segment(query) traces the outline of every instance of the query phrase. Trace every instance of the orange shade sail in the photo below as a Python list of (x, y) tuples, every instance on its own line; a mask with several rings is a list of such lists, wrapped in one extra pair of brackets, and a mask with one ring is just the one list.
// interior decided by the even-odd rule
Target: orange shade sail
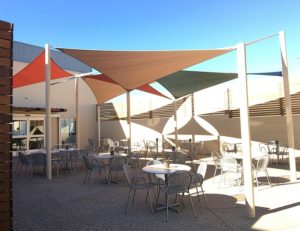
[[(13, 77), (13, 88), (16, 88), (25, 86), (37, 83), (44, 82), (45, 80), (45, 51), (44, 51), (36, 57), (33, 61), (20, 71), (16, 74)], [(50, 59), (51, 75), (51, 79), (55, 79), (67, 77), (71, 76), (73, 75), (69, 73), (60, 68), (52, 59)]]
[[(103, 74), (98, 74), (100, 75), (93, 75), (82, 77), (86, 84), (87, 84), (94, 94), (99, 105), (100, 104), (104, 103), (107, 101), (115, 97), (127, 92), (127, 90), (123, 88), (119, 85), (113, 80)], [(149, 85), (145, 85), (138, 88), (137, 89), (142, 91), (156, 95), (167, 98), (169, 97), (167, 97)]]
[(125, 89), (132, 90), (153, 82), (163, 77), (183, 69), (229, 52), (233, 50), (233, 48), (224, 49), (204, 50), (167, 51), (113, 51), (91, 50), (68, 49), (62, 48), (57, 48), (61, 51), (79, 60), (109, 77)]

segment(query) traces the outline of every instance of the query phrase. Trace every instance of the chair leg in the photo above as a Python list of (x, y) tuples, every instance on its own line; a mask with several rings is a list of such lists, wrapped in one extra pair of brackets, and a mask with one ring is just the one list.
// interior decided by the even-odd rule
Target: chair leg
[(217, 172), (217, 167), (215, 167), (215, 169), (213, 179), (213, 183), (215, 181), (215, 177)]
[(208, 207), (208, 205), (205, 194), (203, 189), (201, 185), (201, 188), (204, 199), (206, 206), (207, 209)]
[(267, 177), (268, 183), (271, 187), (272, 186), (271, 183), (271, 181), (267, 170), (265, 170), (265, 173)]
[(188, 192), (191, 204), (193, 210), (194, 216), (195, 217), (197, 217), (195, 211), (194, 207), (190, 193)]
[(166, 222), (168, 222), (168, 215), (169, 201), (169, 197), (167, 193), (165, 194), (166, 206)]
[(128, 205), (130, 198), (131, 192), (131, 188), (130, 188), (127, 200), (125, 208), (125, 213), (127, 213), (128, 209)]

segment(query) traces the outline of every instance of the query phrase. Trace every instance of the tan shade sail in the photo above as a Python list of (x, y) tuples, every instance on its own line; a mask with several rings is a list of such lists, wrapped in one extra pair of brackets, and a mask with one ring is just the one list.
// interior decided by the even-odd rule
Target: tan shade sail
[[(92, 75), (83, 77), (83, 79), (90, 88), (94, 94), (99, 105), (100, 104), (104, 103), (107, 101), (113, 98), (122, 94), (126, 93), (126, 89), (123, 88), (119, 85), (113, 80), (103, 74), (98, 74), (100, 75)], [(152, 94), (154, 94), (159, 96), (169, 98), (164, 95), (149, 85), (145, 85), (138, 88), (136, 89)]]
[(233, 50), (232, 48), (226, 49), (200, 50), (170, 51), (112, 51), (90, 50), (84, 50), (57, 48), (61, 51), (79, 60), (102, 73), (108, 76), (124, 88), (128, 90), (131, 90), (144, 85), (155, 81), (165, 76), (215, 57), (229, 52)]

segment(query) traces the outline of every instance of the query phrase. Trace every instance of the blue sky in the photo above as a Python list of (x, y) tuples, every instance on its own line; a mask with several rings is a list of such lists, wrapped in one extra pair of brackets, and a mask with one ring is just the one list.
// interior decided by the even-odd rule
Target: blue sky
[[(208, 1), (192, 0), (151, 0), (130, 0), (126, 1), (114, 0), (106, 0), (64, 1), (60, 0), (44, 1), (26, 0), (28, 1), (2, 0), (0, 10), (0, 20), (14, 22), (14, 40), (41, 46), (48, 43), (55, 47), (110, 50), (167, 50), (190, 49), (205, 49), (226, 47), (234, 45), (240, 42), (247, 42), (282, 31), (286, 33), (288, 56), (292, 72), (300, 66), (300, 34), (300, 0), (275, 1), (267, 0), (212, 0)], [(267, 71), (277, 71), (280, 67), (280, 55), (278, 37), (247, 47), (248, 70), (252, 72)], [(197, 66), (191, 69), (215, 71), (236, 71), (236, 61), (235, 52)]]

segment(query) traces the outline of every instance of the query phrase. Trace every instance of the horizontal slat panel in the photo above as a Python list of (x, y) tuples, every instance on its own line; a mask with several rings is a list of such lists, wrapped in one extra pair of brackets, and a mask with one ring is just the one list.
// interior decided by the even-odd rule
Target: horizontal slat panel
[(10, 159), (12, 154), (8, 149), (6, 152), (2, 151), (0, 151), (0, 162), (10, 161)]
[(0, 133), (0, 138), (2, 142), (7, 142), (11, 140), (11, 134)]
[(10, 145), (12, 145), (8, 142), (1, 141), (0, 144), (0, 149), (3, 150), (10, 150)]
[(12, 51), (13, 50), (9, 49), (0, 48), (0, 57), (8, 58), (12, 58)]
[(0, 48), (4, 48), (11, 49), (11, 45), (12, 45), (10, 40), (0, 39)]
[(4, 114), (0, 113), (0, 123), (11, 123), (12, 121), (12, 116), (8, 114)]
[(12, 89), (11, 88), (6, 86), (2, 86), (1, 88), (2, 88), (0, 92), (1, 95), (12, 95)]
[(12, 96), (6, 96), (0, 95), (0, 104), (7, 105), (13, 104), (12, 103)]
[[(5, 172), (1, 174), (0, 175), (0, 179), (1, 183), (3, 181), (8, 181), (9, 177), (10, 177), (10, 173), (9, 172)], [(2, 188), (1, 192), (6, 191), (10, 191), (6, 189), (4, 191)]]
[(4, 21), (0, 20), (0, 29), (8, 31), (12, 30), (12, 24)]
[(8, 76), (12, 75), (12, 72), (11, 68), (1, 67), (0, 65), (0, 77), (10, 77)]
[[(0, 86), (11, 86), (12, 84), (12, 78), (10, 78), (0, 77)], [(2, 92), (2, 89), (1, 90)]]
[(11, 64), (10, 62), (11, 62), (9, 58), (0, 57), (0, 66), (1, 66), (5, 67), (10, 68)]
[[(4, 172), (9, 172), (10, 170), (10, 163), (4, 162), (0, 162), (0, 174)], [(8, 182), (0, 182), (0, 190), (2, 186), (2, 188), (6, 188), (1, 184), (5, 184), (7, 187), (6, 183)]]
[(10, 201), (10, 192), (8, 191), (2, 191), (4, 192), (0, 192), (0, 202), (9, 201)]
[(12, 33), (10, 31), (0, 30), (0, 38), (3, 39), (12, 40)]
[(3, 132), (7, 133), (7, 131), (10, 131), (12, 127), (12, 125), (10, 124), (0, 124), (0, 133), (4, 133)]
[(11, 105), (1, 105), (0, 103), (0, 112), (6, 114), (10, 114), (10, 109), (11, 111), (10, 106)]
[(0, 202), (0, 212), (4, 212), (8, 210), (6, 209), (10, 207), (10, 205), (11, 202), (9, 201), (2, 201), (4, 202)]

